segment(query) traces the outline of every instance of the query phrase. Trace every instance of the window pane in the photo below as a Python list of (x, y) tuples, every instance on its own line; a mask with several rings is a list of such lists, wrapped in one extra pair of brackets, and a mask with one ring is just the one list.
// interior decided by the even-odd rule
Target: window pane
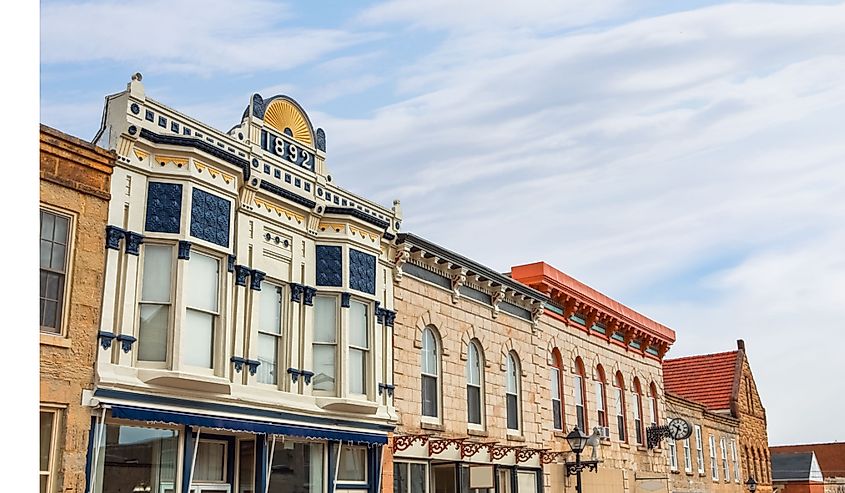
[(240, 454), (238, 471), (239, 487), (239, 493), (252, 493), (254, 489), (255, 446), (255, 441), (241, 441), (239, 449)]
[(214, 316), (206, 313), (196, 311), (187, 308), (186, 313), (184, 330), (185, 334), (182, 345), (184, 360), (185, 364), (205, 368), (212, 368), (212, 358), (214, 338), (213, 332), (214, 324)]
[(367, 449), (362, 447), (357, 447), (343, 446), (340, 456), (340, 462), (338, 472), (338, 481), (366, 481)]
[(436, 340), (433, 333), (430, 329), (425, 329), (423, 333), (421, 357), (421, 369), (423, 373), (436, 376), (438, 374), (437, 355), (437, 347)]
[(331, 297), (317, 296), (315, 303), (315, 313), (316, 319), (315, 328), (314, 341), (321, 342), (332, 343), (336, 342), (337, 323), (336, 322), (336, 303), (335, 298)]
[(596, 381), (595, 383), (596, 401), (596, 405), (597, 411), (604, 412), (604, 385), (601, 381)]
[(408, 488), (408, 463), (394, 462), (393, 487), (393, 493), (409, 493)]
[(144, 248), (144, 268), (142, 286), (142, 293), (141, 297), (143, 301), (147, 301), (162, 302), (166, 303), (170, 301), (171, 271), (172, 256), (171, 254), (172, 248), (168, 246), (156, 245), (146, 245)]
[(551, 391), (553, 399), (560, 399), (560, 370), (557, 368), (552, 368), (551, 373)]
[(367, 320), (367, 305), (357, 302), (350, 303), (350, 327), (349, 331), (350, 345), (368, 349)]
[(52, 252), (50, 266), (51, 269), (64, 272), (65, 268), (65, 263), (66, 247), (62, 245), (57, 244), (53, 243)]
[(167, 327), (169, 315), (169, 306), (163, 305), (140, 305), (140, 321), (138, 341), (138, 356), (139, 360), (148, 361), (166, 361)]
[(438, 415), (437, 377), (422, 375), (421, 383), (422, 385), (422, 413), (424, 416), (435, 417), (439, 416)]
[(53, 430), (53, 421), (54, 413), (41, 411), (40, 414), (40, 471), (49, 471), (49, 459), (51, 451), (51, 445)]
[(481, 424), (480, 395), (480, 387), (469, 385), (467, 387), (467, 396), (468, 422), (475, 424)]
[(194, 482), (209, 481), (224, 481), (224, 467), (226, 447), (226, 443), (214, 442), (208, 442), (201, 440), (198, 447), (193, 479)]
[(67, 217), (59, 216), (57, 215), (55, 218), (55, 227), (53, 235), (53, 242), (63, 245), (67, 245), (68, 241), (68, 227), (69, 221)]
[[(412, 463), (410, 466), (411, 493), (425, 493), (426, 481), (426, 464), (416, 463)], [(394, 491), (394, 493), (400, 493), (395, 491)]]
[(575, 376), (574, 379), (575, 401), (576, 405), (583, 405), (582, 381), (582, 377), (578, 376)]
[(41, 326), (51, 332), (59, 332), (59, 303), (55, 301), (42, 300), (40, 305), (41, 309)]
[(513, 356), (509, 353), (507, 360), (507, 392), (514, 394), (517, 392), (517, 366)]
[(480, 360), (477, 348), (474, 343), (469, 343), (467, 355), (467, 384), (480, 385)]
[(260, 364), (257, 370), (257, 375), (259, 383), (273, 384), (277, 384), (277, 374), (276, 363), (278, 352), (278, 337), (266, 334), (259, 334), (258, 339), (258, 358)]
[(218, 298), (219, 288), (218, 273), (219, 261), (211, 257), (197, 253), (193, 253), (190, 258), (188, 265), (188, 288), (186, 294), (186, 305), (189, 307), (217, 313), (218, 308)]
[(556, 399), (552, 401), (553, 407), (553, 414), (554, 428), (558, 430), (563, 430), (562, 420), (562, 416), (561, 401)]
[(40, 477), (40, 493), (49, 493), (47, 492), (48, 480), (48, 476), (43, 475), (41, 476)]
[(260, 323), (261, 331), (272, 333), (281, 333), (281, 303), (278, 286), (271, 284), (262, 282), (260, 294)]
[[(323, 468), (323, 446), (319, 444), (309, 444), (298, 442), (287, 442), (283, 444), (277, 438), (270, 469), (270, 479), (268, 493), (322, 493), (323, 488), (322, 481), (324, 473)], [(259, 485), (259, 491), (263, 491), (263, 485)]]
[(507, 394), (507, 428), (510, 429), (515, 430), (519, 429), (518, 409), (517, 396), (513, 394)]
[(49, 268), (51, 260), (52, 252), (52, 242), (45, 240), (40, 240), (40, 268)]
[(138, 491), (138, 487), (149, 488), (149, 492), (176, 491), (177, 432), (173, 430), (117, 425), (106, 425), (106, 430), (104, 434), (105, 450), (100, 450), (96, 476), (98, 484), (94, 487), (94, 492), (117, 493)]
[(353, 394), (366, 394), (366, 352), (359, 350), (349, 348), (349, 392)]
[(315, 375), (312, 380), (314, 390), (335, 391), (335, 359), (336, 353), (334, 345), (313, 345), (313, 363)]
[(41, 222), (41, 239), (48, 240), (52, 240), (56, 216), (53, 214), (42, 210), (40, 214)]

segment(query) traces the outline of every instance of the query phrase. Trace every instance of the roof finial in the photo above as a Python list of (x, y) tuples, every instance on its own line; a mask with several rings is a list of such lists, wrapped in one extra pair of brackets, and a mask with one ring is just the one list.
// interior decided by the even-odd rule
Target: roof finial
[(737, 342), (737, 348), (740, 350), (745, 351), (745, 344), (743, 339), (738, 339)]
[(140, 72), (136, 72), (131, 76), (131, 80), (141, 82), (142, 80), (142, 75)]

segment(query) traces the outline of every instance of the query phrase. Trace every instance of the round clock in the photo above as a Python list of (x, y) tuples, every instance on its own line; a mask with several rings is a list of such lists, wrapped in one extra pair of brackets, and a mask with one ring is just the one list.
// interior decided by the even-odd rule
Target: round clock
[(676, 440), (683, 440), (689, 438), (691, 434), (692, 429), (689, 423), (685, 420), (681, 418), (674, 418), (668, 423), (669, 433), (670, 437)]

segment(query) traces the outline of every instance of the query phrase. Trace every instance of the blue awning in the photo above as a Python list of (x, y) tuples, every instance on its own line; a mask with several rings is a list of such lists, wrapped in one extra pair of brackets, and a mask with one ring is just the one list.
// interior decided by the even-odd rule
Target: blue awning
[(339, 441), (379, 445), (387, 443), (387, 435), (289, 424), (275, 423), (218, 416), (212, 416), (186, 412), (180, 412), (120, 405), (111, 405), (111, 416), (116, 418), (152, 422), (186, 425), (208, 428), (223, 429), (233, 431), (293, 436), (334, 441)]

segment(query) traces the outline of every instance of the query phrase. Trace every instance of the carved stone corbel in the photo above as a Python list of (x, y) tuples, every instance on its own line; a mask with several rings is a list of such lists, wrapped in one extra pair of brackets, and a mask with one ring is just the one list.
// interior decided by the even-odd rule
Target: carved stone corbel
[(406, 243), (398, 247), (393, 262), (393, 278), (395, 283), (397, 284), (401, 281), (403, 274), (402, 266), (410, 259), (410, 246)]
[(452, 303), (457, 304), (460, 298), (460, 287), (466, 282), (466, 278), (467, 270), (462, 268), (453, 273), (451, 278), (452, 298)]
[(499, 304), (504, 300), (505, 294), (505, 286), (501, 286), (496, 290), (494, 290), (491, 296), (492, 312), (492, 317), (496, 319), (500, 311)]
[(531, 313), (532, 323), (532, 331), (537, 331), (539, 327), (540, 319), (543, 314), (545, 310), (545, 304), (541, 302), (535, 304), (533, 308)]

